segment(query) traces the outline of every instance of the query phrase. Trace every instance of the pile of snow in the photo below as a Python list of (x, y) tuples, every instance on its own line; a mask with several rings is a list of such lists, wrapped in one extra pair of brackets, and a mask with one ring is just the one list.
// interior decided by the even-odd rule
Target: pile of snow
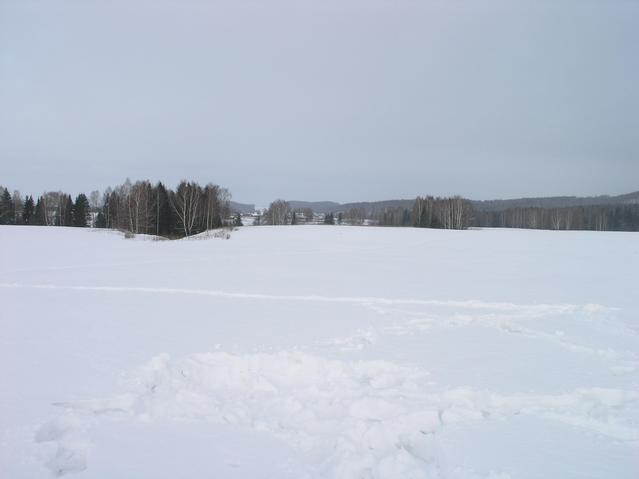
[(151, 421), (162, 419), (230, 424), (270, 433), (290, 443), (320, 468), (314, 471), (323, 477), (367, 477), (390, 478), (475, 477), (474, 473), (445, 464), (438, 436), (447, 425), (523, 414), (542, 417), (572, 425), (621, 441), (638, 441), (639, 393), (615, 389), (591, 388), (558, 395), (504, 395), (467, 389), (439, 391), (429, 382), (427, 373), (383, 361), (348, 361), (332, 360), (297, 352), (241, 355), (215, 352), (173, 360), (167, 355), (156, 356), (129, 380), (136, 384), (132, 391), (109, 399), (83, 400), (57, 404), (65, 409), (64, 414), (41, 427), (36, 435), (37, 442), (55, 442), (56, 448), (46, 465), (57, 475), (86, 469), (86, 452), (90, 447), (86, 431), (104, 421), (140, 420)]

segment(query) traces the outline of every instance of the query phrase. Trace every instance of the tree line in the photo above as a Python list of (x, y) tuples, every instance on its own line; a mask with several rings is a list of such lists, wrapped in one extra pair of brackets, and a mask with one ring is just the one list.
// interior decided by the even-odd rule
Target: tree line
[(210, 183), (202, 186), (195, 182), (182, 180), (174, 190), (168, 188), (161, 182), (154, 184), (147, 180), (132, 182), (128, 180), (114, 188), (109, 187), (102, 195), (96, 190), (88, 197), (81, 192), (73, 201), (70, 195), (63, 192), (45, 192), (34, 200), (33, 196), (22, 197), (18, 190), (11, 194), (7, 188), (0, 187), (0, 224), (59, 226), (110, 228), (134, 234), (151, 234), (172, 238), (189, 236), (228, 225), (230, 193), (226, 189)]
[(481, 211), (474, 207), (473, 202), (459, 197), (444, 198), (418, 197), (410, 210), (406, 208), (387, 208), (377, 215), (377, 224), (384, 226), (407, 226), (452, 229), (465, 229), (469, 227), (495, 227), (558, 230), (630, 231), (639, 231), (639, 203), (619, 204), (607, 204), (549, 208), (539, 207), (518, 207), (501, 210)]
[(530, 207), (526, 208), (510, 208), (500, 211), (487, 211), (475, 212), (474, 226), (487, 227), (498, 227), (561, 230), (627, 231), (639, 231), (639, 204), (605, 204), (599, 205), (577, 206), (573, 207), (551, 208)]
[[(390, 207), (383, 208), (377, 212), (368, 213), (363, 207), (352, 207), (345, 211), (324, 213), (321, 221), (325, 224), (333, 224), (395, 226), (408, 226), (430, 228), (457, 229), (465, 229), (472, 225), (473, 217), (473, 209), (469, 201), (458, 196), (445, 198), (426, 197), (417, 197), (412, 208)], [(308, 208), (293, 210), (287, 201), (279, 199), (270, 204), (268, 209), (256, 219), (255, 225), (265, 224), (270, 225), (294, 225), (299, 224), (298, 218), (303, 217), (307, 219), (314, 216), (312, 210)]]
[[(88, 196), (82, 193), (73, 198), (65, 192), (46, 192), (35, 198), (31, 196), (22, 197), (19, 191), (10, 192), (7, 188), (0, 187), (0, 224), (111, 228), (135, 234), (151, 234), (171, 238), (179, 238), (228, 225), (242, 226), (242, 219), (239, 212), (231, 219), (230, 195), (227, 189), (210, 183), (202, 187), (196, 182), (183, 180), (173, 191), (162, 183), (151, 184), (148, 180), (132, 182), (127, 179), (123, 184), (106, 190), (102, 195), (97, 191), (92, 191)], [(447, 197), (416, 197), (411, 209), (404, 201), (368, 212), (364, 207), (355, 205), (344, 211), (330, 212), (316, 217), (309, 207), (293, 209), (287, 201), (279, 199), (272, 202), (267, 210), (257, 216), (254, 225), (294, 225), (312, 221), (327, 224), (370, 225), (454, 229), (465, 229), (469, 227), (499, 227), (562, 230), (586, 230), (639, 231), (639, 203), (585, 205), (562, 207), (513, 207), (500, 210), (482, 210), (475, 206), (482, 203), (472, 202), (459, 196)]]
[(71, 196), (62, 192), (47, 192), (40, 196), (35, 201), (33, 196), (27, 195), (24, 199), (18, 190), (14, 191), (12, 195), (7, 188), (0, 187), (0, 225), (31, 225), (88, 227), (90, 219), (90, 205), (86, 194), (78, 194), (74, 201)]

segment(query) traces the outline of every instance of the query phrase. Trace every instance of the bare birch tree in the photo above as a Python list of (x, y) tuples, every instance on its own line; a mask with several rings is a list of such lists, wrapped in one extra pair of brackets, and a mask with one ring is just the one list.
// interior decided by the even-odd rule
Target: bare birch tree
[(201, 205), (202, 191), (201, 187), (195, 183), (183, 180), (178, 186), (175, 192), (168, 197), (178, 219), (178, 223), (183, 230), (185, 236), (191, 236), (194, 232), (196, 227)]
[(286, 224), (288, 215), (290, 211), (290, 207), (288, 203), (283, 200), (279, 199), (271, 203), (266, 213), (267, 223), (271, 225), (282, 225)]

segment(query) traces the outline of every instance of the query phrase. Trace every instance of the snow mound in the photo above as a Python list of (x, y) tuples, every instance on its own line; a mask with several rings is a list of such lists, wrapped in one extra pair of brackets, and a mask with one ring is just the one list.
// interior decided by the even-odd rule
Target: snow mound
[[(632, 419), (639, 417), (639, 393), (613, 389), (581, 389), (561, 395), (502, 395), (469, 389), (437, 390), (426, 371), (385, 361), (344, 361), (295, 352), (237, 355), (216, 351), (174, 359), (166, 354), (156, 356), (129, 377), (131, 392), (108, 399), (78, 401), (58, 404), (66, 409), (61, 417), (42, 426), (36, 437), (37, 441), (55, 445), (46, 464), (57, 476), (87, 468), (86, 454), (91, 428), (100, 427), (101, 422), (133, 417), (143, 421), (167, 419), (224, 424), (269, 433), (291, 444), (308, 457), (309, 477), (369, 478), (400, 478), (480, 477), (472, 472), (448, 467), (438, 436), (447, 425), (525, 414), (556, 420), (622, 441), (639, 441), (639, 425)], [(509, 477), (492, 471), (487, 477)]]

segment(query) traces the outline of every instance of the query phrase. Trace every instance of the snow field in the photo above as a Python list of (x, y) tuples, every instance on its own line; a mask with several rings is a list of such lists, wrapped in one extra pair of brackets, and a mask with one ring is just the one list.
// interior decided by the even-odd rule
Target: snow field
[[(639, 467), (639, 335), (635, 299), (629, 292), (639, 264), (637, 235), (489, 230), (460, 232), (338, 227), (258, 228), (237, 231), (229, 241), (165, 242), (127, 241), (117, 236), (74, 229), (0, 228), (0, 241), (14, 251), (31, 244), (39, 246), (26, 261), (13, 254), (3, 256), (0, 287), (3, 310), (2, 382), (9, 386), (2, 394), (0, 469), (15, 477), (173, 477), (177, 475), (223, 477), (438, 478), (635, 477)], [(549, 249), (553, 267), (547, 268)]]

